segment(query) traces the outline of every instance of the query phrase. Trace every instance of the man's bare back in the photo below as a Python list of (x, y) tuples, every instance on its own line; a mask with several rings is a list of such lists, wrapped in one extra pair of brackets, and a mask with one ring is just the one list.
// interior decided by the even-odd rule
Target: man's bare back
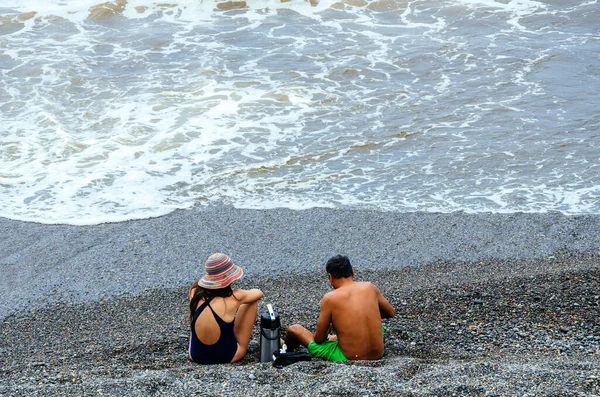
[[(285, 342), (292, 351), (300, 344), (307, 346), (311, 355), (332, 361), (355, 360), (374, 360), (382, 357), (384, 350), (382, 327), (382, 318), (394, 317), (395, 311), (376, 286), (368, 282), (357, 282), (353, 280), (354, 274), (348, 258), (341, 256), (337, 256), (330, 259), (327, 264), (327, 268), (329, 280), (334, 290), (326, 294), (321, 301), (320, 313), (314, 335), (297, 323), (288, 328)], [(337, 335), (328, 335), (332, 327)]]
[(321, 303), (321, 313), (315, 334), (315, 342), (320, 343), (322, 331), (326, 340), (330, 322), (336, 332), (339, 347), (348, 359), (367, 360), (379, 359), (383, 355), (384, 349), (382, 333), (382, 318), (379, 306), (383, 306), (388, 317), (393, 314), (393, 309), (374, 284), (366, 282), (358, 282), (350, 281), (325, 295)]

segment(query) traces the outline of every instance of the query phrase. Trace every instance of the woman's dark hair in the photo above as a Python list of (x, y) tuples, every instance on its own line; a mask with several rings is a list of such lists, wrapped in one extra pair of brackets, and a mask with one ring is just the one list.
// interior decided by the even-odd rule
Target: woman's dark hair
[(207, 289), (199, 286), (197, 282), (195, 282), (190, 286), (190, 290), (195, 289), (192, 296), (190, 300), (190, 309), (189, 322), (192, 323), (194, 314), (196, 310), (198, 302), (202, 299), (202, 300), (209, 301), (216, 297), (228, 297), (233, 295), (233, 291), (231, 285), (223, 288), (217, 289)]
[(353, 271), (351, 264), (348, 257), (342, 255), (338, 255), (329, 259), (326, 264), (326, 269), (327, 273), (331, 274), (333, 278), (345, 278), (351, 276)]

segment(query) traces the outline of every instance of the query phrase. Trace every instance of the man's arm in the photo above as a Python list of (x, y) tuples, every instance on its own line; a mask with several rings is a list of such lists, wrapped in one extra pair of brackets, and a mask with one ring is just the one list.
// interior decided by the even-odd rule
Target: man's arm
[(393, 307), (381, 293), (377, 287), (376, 287), (380, 312), (382, 318), (390, 318), (394, 316), (395, 314), (395, 310)]
[(314, 334), (314, 341), (318, 344), (323, 342), (327, 340), (328, 334), (330, 328), (331, 320), (331, 304), (330, 300), (326, 294), (321, 303), (320, 313), (317, 322), (316, 330)]

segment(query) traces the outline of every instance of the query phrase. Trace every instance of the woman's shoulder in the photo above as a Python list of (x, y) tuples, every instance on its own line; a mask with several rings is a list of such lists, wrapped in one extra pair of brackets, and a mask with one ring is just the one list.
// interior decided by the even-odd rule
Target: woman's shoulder
[(248, 294), (248, 290), (238, 288), (232, 290), (232, 296), (233, 296), (239, 299), (240, 297), (245, 296)]
[(237, 292), (246, 293), (251, 293), (257, 291), (261, 291), (255, 288), (249, 289), (247, 289), (237, 288), (232, 290), (234, 294), (235, 293)]
[(243, 289), (234, 289), (233, 292), (233, 296), (238, 300), (243, 301), (246, 303), (252, 302), (258, 300), (263, 297), (263, 292), (258, 289), (251, 289), (247, 290)]

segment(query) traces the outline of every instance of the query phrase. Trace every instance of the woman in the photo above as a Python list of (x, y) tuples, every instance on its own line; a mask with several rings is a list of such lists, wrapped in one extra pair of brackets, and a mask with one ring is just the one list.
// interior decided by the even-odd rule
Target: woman
[(244, 271), (234, 263), (226, 254), (216, 253), (209, 257), (205, 265), (206, 273), (199, 281), (192, 284), (189, 291), (190, 303), (190, 331), (189, 356), (190, 360), (200, 364), (232, 363), (241, 360), (246, 354), (252, 331), (258, 311), (258, 301), (263, 297), (263, 293), (257, 289), (244, 290), (240, 289), (232, 290), (231, 285), (234, 281), (242, 277)]

